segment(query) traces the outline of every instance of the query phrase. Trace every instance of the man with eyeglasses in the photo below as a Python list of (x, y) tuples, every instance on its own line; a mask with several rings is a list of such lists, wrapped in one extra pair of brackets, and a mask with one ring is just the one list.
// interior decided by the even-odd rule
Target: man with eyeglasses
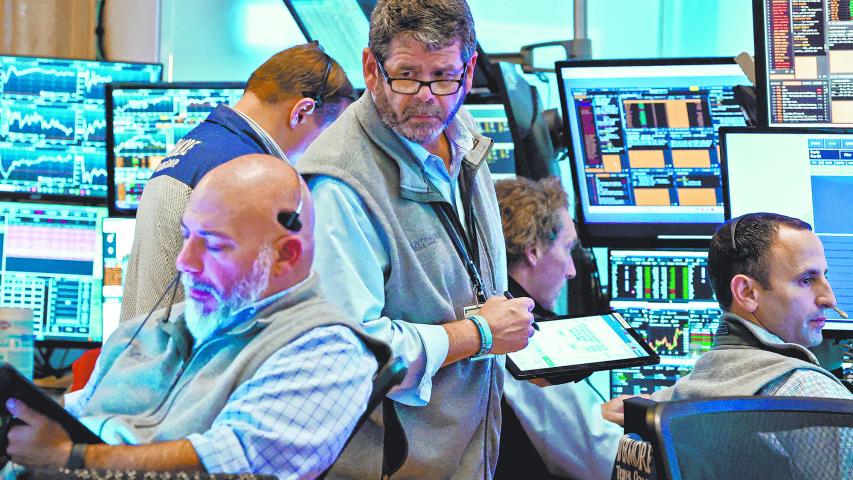
[[(289, 48), (274, 55), (251, 74), (242, 98), (233, 106), (219, 105), (202, 123), (187, 134), (161, 162), (145, 187), (138, 210), (136, 231), (123, 291), (121, 321), (149, 312), (155, 308), (165, 285), (176, 275), (175, 260), (181, 247), (180, 220), (191, 192), (204, 175), (215, 167), (242, 155), (253, 154), (268, 154), (294, 165), (308, 145), (352, 102), (353, 88), (342, 68), (314, 42)], [(178, 292), (175, 302), (183, 299), (183, 292)]]
[[(390, 467), (382, 465), (383, 449), (401, 449), (408, 443), (408, 458), (395, 475), (401, 478), (452, 479), (492, 478), (497, 458), (503, 354), (524, 348), (532, 332), (531, 298), (506, 299), (503, 294), (506, 288), (506, 258), (497, 203), (486, 160), (492, 141), (478, 132), (470, 116), (461, 106), (471, 86), (477, 57), (473, 20), (465, 0), (380, 0), (372, 13), (368, 48), (363, 51), (363, 70), (368, 91), (308, 149), (297, 167), (308, 179), (317, 207), (317, 268), (329, 298), (362, 321), (367, 332), (387, 342), (411, 367), (401, 386), (390, 392), (380, 414), (368, 421), (336, 464), (332, 478), (379, 478)], [(406, 439), (390, 439), (383, 429), (398, 418)]]

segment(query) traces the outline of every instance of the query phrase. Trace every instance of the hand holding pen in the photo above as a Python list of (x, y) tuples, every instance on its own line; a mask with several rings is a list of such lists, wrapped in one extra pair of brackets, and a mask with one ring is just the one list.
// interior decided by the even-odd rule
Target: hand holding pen
[[(504, 297), (508, 299), (511, 299), (515, 298), (509, 291), (505, 291), (504, 293)], [(541, 330), (538, 324), (534, 319), (532, 322), (532, 327), (537, 331)]]

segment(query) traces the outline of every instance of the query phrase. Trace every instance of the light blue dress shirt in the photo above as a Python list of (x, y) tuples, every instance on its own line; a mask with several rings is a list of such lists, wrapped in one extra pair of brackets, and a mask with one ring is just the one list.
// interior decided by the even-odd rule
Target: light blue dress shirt
[[(337, 325), (310, 330), (270, 356), (250, 379), (237, 388), (208, 431), (187, 436), (207, 472), (271, 474), (281, 479), (309, 479), (317, 476), (336, 459), (364, 409), (372, 389), (372, 376), (378, 366), (373, 356), (348, 327)], [(96, 382), (90, 381), (83, 389), (65, 396), (65, 409), (85, 423), (85, 407), (94, 392)], [(237, 313), (227, 325), (235, 327), (286, 293), (286, 291), (265, 299)], [(110, 443), (134, 443), (127, 438), (118, 438), (119, 431), (115, 439), (103, 438)], [(91, 378), (97, 378), (100, 369), (97, 365)]]
[[(414, 323), (401, 319), (391, 319), (381, 314), (385, 303), (384, 280), (390, 264), (388, 241), (378, 221), (351, 187), (339, 180), (328, 176), (314, 176), (308, 182), (314, 202), (315, 216), (315, 256), (313, 268), (319, 272), (327, 299), (363, 321), (363, 327), (367, 333), (389, 344), (394, 354), (403, 358), (410, 367), (404, 381), (387, 396), (398, 402), (413, 406), (422, 406), (428, 403), (431, 395), (432, 379), (445, 360), (448, 352), (448, 338), (443, 326)], [(463, 156), (473, 148), (473, 136), (451, 122), (445, 132), (450, 141), (452, 156), (449, 171), (440, 157), (431, 154), (420, 145), (401, 138), (421, 164), (427, 177), (439, 191), (445, 200), (454, 205), (465, 228), (457, 184)], [(448, 253), (448, 261), (458, 261), (455, 251)], [(399, 295), (417, 295), (417, 292), (399, 292)]]

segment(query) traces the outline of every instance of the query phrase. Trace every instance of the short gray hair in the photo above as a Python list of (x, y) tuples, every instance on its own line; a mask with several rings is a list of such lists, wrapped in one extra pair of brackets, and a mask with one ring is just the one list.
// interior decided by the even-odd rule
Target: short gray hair
[(461, 58), (463, 62), (468, 62), (475, 52), (477, 43), (473, 19), (469, 8), (465, 0), (379, 0), (371, 16), (369, 36), (369, 47), (382, 63), (387, 58), (388, 50), (393, 39), (400, 34), (408, 34), (415, 40), (426, 45), (428, 50), (443, 49), (458, 39), (461, 44)]

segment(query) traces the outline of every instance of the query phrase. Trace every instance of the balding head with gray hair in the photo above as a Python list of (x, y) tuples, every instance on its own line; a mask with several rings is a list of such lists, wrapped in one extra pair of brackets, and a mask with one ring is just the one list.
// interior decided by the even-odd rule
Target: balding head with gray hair
[(386, 59), (392, 40), (399, 35), (407, 35), (426, 46), (428, 50), (437, 50), (448, 46), (456, 40), (460, 40), (462, 61), (467, 63), (474, 54), (477, 44), (473, 18), (465, 0), (379, 0), (371, 16), (369, 38), (369, 48), (382, 62)]

